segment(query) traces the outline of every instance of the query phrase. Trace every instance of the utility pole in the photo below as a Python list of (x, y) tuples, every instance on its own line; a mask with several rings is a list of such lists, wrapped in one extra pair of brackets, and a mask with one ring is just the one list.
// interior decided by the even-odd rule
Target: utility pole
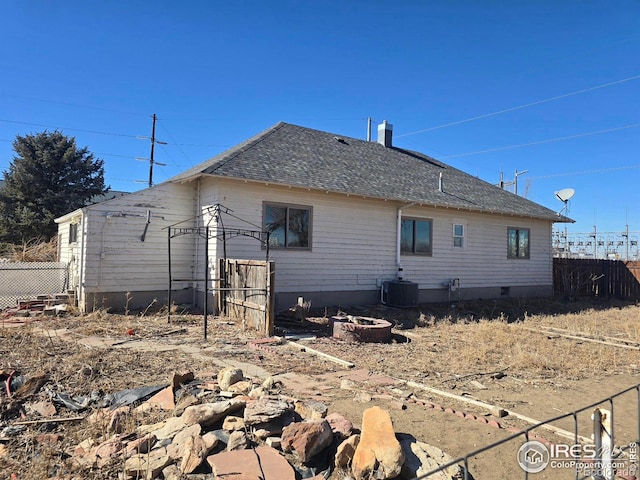
[(521, 175), (528, 173), (528, 170), (526, 170), (519, 172), (516, 169), (514, 176), (514, 180), (510, 182), (505, 182), (504, 180), (504, 176), (502, 170), (500, 173), (500, 178), (498, 186), (503, 189), (508, 186), (514, 186), (514, 194), (518, 195), (518, 176)]
[(150, 188), (153, 184), (153, 171), (154, 157), (155, 135), (155, 130), (156, 122), (157, 118), (155, 112), (152, 116), (152, 127), (151, 144), (150, 159), (149, 178), (148, 185)]
[[(149, 162), (149, 170), (148, 187), (153, 187), (153, 168), (154, 164), (161, 166), (166, 166), (166, 164), (154, 161), (154, 148), (156, 143), (163, 145), (167, 145), (167, 142), (160, 141), (155, 138), (155, 129), (157, 117), (155, 113), (152, 116), (152, 132), (151, 137), (141, 136), (136, 138), (143, 139), (149, 139), (151, 143), (151, 146)], [(138, 160), (148, 160), (143, 158), (135, 158)]]
[(517, 196), (518, 192), (518, 176), (524, 174), (528, 173), (528, 170), (526, 170), (519, 172), (516, 169), (514, 176), (514, 192)]

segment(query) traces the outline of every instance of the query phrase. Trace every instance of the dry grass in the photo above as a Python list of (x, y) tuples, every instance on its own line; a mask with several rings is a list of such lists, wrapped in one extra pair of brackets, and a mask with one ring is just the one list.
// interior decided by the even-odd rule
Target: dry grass
[(25, 241), (21, 244), (8, 244), (2, 255), (2, 257), (14, 262), (52, 262), (57, 261), (57, 237), (53, 237), (51, 240), (47, 241), (40, 239), (34, 239), (29, 241)]
[[(462, 311), (418, 312), (392, 312), (398, 328), (394, 330), (396, 339), (390, 344), (365, 344), (355, 345), (331, 339), (319, 339), (316, 343), (317, 348), (365, 367), (399, 378), (410, 379), (422, 378), (439, 383), (462, 376), (484, 375), (492, 372), (505, 371), (512, 377), (533, 380), (556, 379), (586, 379), (605, 374), (639, 372), (640, 351), (575, 340), (533, 331), (530, 329), (562, 328), (575, 334), (586, 333), (595, 338), (598, 333), (640, 343), (640, 306), (634, 305), (604, 309), (585, 308), (579, 312), (557, 313), (528, 313), (526, 306), (518, 304), (512, 309), (494, 308), (489, 304), (483, 307), (484, 311), (474, 307)], [(384, 312), (379, 311), (378, 316), (385, 319)], [(552, 310), (561, 308), (556, 304)]]
[(548, 315), (532, 317), (527, 319), (527, 325), (543, 328), (549, 327), (563, 329), (572, 334), (582, 333), (595, 337), (606, 337), (635, 342), (640, 342), (640, 308), (631, 306), (632, 307), (618, 307), (604, 310), (590, 309), (578, 313), (555, 316)]
[[(487, 302), (467, 303), (451, 310), (450, 305), (430, 305), (419, 309), (405, 310), (376, 307), (367, 312), (355, 311), (351, 313), (389, 319), (395, 323), (393, 342), (385, 344), (353, 344), (328, 337), (326, 311), (305, 324), (319, 336), (311, 345), (324, 352), (355, 363), (356, 367), (445, 389), (454, 387), (460, 378), (482, 378), (486, 374), (502, 371), (528, 389), (538, 382), (560, 382), (566, 378), (586, 381), (600, 375), (639, 372), (640, 352), (533, 332), (527, 328), (543, 329), (551, 327), (591, 334), (606, 332), (608, 336), (640, 341), (640, 305), (585, 305), (514, 301), (510, 303)], [(48, 374), (49, 382), (34, 400), (46, 398), (48, 391), (58, 391), (76, 395), (86, 395), (95, 390), (110, 394), (126, 388), (166, 383), (174, 371), (212, 372), (217, 368), (210, 358), (234, 359), (259, 365), (274, 374), (288, 371), (311, 374), (341, 369), (337, 365), (285, 347), (275, 347), (275, 353), (251, 350), (246, 343), (257, 336), (224, 318), (210, 318), (208, 341), (204, 342), (202, 316), (176, 315), (168, 325), (166, 316), (116, 315), (97, 310), (89, 315), (50, 319), (17, 328), (0, 328), (0, 370), (15, 370), (28, 377), (43, 373)], [(16, 473), (19, 478), (48, 478), (54, 475), (63, 476), (67, 470), (69, 454), (78, 443), (87, 438), (99, 440), (105, 437), (104, 426), (80, 422), (69, 424), (45, 424), (31, 427), (6, 445), (10, 454), (0, 457), (0, 479)], [(199, 347), (202, 355), (194, 356), (177, 348), (171, 351), (144, 351), (140, 349), (88, 348), (73, 338), (96, 336), (123, 341), (139, 339), (166, 345)], [(123, 467), (119, 458), (105, 468), (82, 472), (78, 479), (115, 479)], [(131, 432), (139, 425), (155, 422), (157, 418), (137, 414), (130, 416), (126, 431)], [(61, 443), (39, 443), (36, 436), (46, 432), (63, 434)], [(0, 428), (15, 421), (8, 409), (0, 409)], [(59, 332), (42, 336), (37, 327)], [(75, 413), (62, 410), (59, 415), (71, 416)], [(7, 398), (0, 395), (0, 408)], [(132, 328), (134, 335), (126, 334)]]

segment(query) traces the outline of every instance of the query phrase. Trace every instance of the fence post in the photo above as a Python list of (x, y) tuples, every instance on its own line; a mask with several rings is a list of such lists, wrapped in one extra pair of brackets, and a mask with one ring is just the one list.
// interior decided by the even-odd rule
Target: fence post
[(594, 480), (614, 480), (614, 474), (612, 465), (613, 441), (611, 429), (611, 412), (604, 409), (596, 408), (592, 416), (594, 427), (594, 437), (596, 452), (593, 476)]

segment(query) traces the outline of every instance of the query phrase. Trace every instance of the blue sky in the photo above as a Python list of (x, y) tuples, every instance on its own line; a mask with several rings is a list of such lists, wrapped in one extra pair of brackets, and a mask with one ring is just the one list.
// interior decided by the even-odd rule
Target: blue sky
[(494, 184), (503, 170), (506, 182), (518, 171), (518, 193), (559, 212), (563, 206), (553, 192), (570, 186), (577, 192), (569, 204), (570, 232), (590, 232), (595, 224), (600, 232), (640, 231), (640, 3), (636, 1), (401, 1), (153, 1), (56, 2), (23, 0), (3, 3), (0, 26), (0, 171), (6, 171), (13, 157), (11, 142), (16, 136), (57, 128), (104, 159), (106, 181), (115, 190), (135, 191), (145, 187), (149, 164), (135, 159), (149, 157), (149, 141), (135, 138), (151, 134), (151, 114), (158, 114), (157, 137), (168, 145), (156, 147), (156, 161), (168, 164), (153, 171), (156, 184), (281, 121), (364, 139), (368, 116), (377, 124), (386, 119), (394, 125), (394, 145), (423, 152)]

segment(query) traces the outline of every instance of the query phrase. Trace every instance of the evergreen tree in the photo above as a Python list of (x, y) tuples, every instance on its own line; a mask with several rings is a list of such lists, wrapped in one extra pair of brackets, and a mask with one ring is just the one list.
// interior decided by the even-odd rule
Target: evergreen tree
[(74, 137), (68, 137), (57, 131), (51, 132), (45, 131), (40, 133), (16, 137), (13, 143), (15, 155), (8, 171), (4, 172), (5, 185), (0, 190), (0, 241), (17, 243), (37, 238), (48, 240), (56, 234), (58, 228), (53, 219), (86, 205), (94, 196), (106, 193), (110, 187), (105, 187), (104, 178), (104, 161), (96, 158), (86, 147), (78, 149)]

